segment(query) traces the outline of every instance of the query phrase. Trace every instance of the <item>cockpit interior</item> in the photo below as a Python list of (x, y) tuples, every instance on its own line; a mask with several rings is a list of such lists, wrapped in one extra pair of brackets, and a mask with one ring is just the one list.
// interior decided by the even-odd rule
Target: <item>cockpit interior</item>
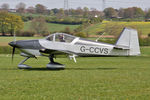
[(56, 42), (62, 42), (71, 43), (76, 37), (68, 34), (62, 33), (55, 33), (53, 34), (52, 34), (47, 37), (46, 36), (46, 40)]

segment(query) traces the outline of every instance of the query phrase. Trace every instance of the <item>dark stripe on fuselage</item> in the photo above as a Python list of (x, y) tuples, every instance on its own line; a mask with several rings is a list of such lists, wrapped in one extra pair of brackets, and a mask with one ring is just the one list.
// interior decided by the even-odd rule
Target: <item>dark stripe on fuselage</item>
[(45, 48), (41, 46), (39, 42), (39, 40), (18, 40), (20, 41), (16, 41), (16, 44), (19, 48), (24, 49), (35, 49), (38, 50), (43, 49)]

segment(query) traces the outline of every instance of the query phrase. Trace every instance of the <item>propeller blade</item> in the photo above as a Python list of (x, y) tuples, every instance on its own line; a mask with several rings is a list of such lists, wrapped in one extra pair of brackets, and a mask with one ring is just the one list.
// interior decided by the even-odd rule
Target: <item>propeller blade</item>
[(15, 51), (15, 47), (13, 47), (12, 56), (12, 63), (13, 61)]

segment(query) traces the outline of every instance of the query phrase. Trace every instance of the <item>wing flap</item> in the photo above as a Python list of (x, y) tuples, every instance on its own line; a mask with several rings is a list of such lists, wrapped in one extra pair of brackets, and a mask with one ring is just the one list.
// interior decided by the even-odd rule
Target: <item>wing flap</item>
[(66, 51), (60, 50), (62, 51), (58, 50), (47, 49), (43, 49), (39, 51), (41, 52), (40, 53), (44, 54), (42, 55), (49, 54), (47, 55), (51, 54), (60, 55), (69, 54), (73, 54), (73, 53)]

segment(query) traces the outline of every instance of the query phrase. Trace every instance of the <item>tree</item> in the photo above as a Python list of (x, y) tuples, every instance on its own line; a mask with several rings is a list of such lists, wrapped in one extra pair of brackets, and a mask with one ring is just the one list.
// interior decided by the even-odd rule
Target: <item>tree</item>
[(124, 18), (134, 18), (134, 10), (132, 8), (128, 8), (124, 10)]
[(54, 9), (50, 9), (55, 13), (53, 14), (57, 14), (59, 11), (59, 9), (55, 8)]
[(73, 15), (71, 16), (76, 15), (76, 13), (75, 9), (69, 9), (70, 15)]
[(8, 32), (7, 26), (8, 27), (9, 27), (8, 20), (9, 22), (8, 16), (9, 16), (7, 12), (5, 11), (1, 11), (0, 14), (0, 30), (3, 36), (4, 36), (6, 32)]
[(120, 8), (118, 12), (118, 16), (120, 17), (124, 17), (124, 9), (122, 8)]
[(37, 33), (41, 35), (49, 32), (48, 31), (48, 30), (45, 19), (41, 17), (37, 17), (39, 18), (34, 18), (31, 23), (31, 30), (32, 30)]
[(79, 15), (83, 15), (83, 11), (81, 7), (78, 7), (76, 10), (76, 14)]
[(145, 13), (144, 12), (141, 8), (133, 7), (132, 8), (128, 8), (124, 10), (124, 17), (127, 18), (135, 18), (144, 17)]
[(141, 8), (135, 7), (133, 7), (133, 8), (135, 12), (134, 16), (135, 18), (144, 17), (145, 13), (144, 12)]
[(86, 7), (83, 8), (84, 14), (83, 15), (84, 17), (88, 17), (89, 11), (90, 10)]
[(7, 11), (8, 11), (9, 7), (9, 4), (5, 3), (3, 5), (2, 3), (1, 9)]
[(63, 9), (61, 8), (60, 8), (58, 13), (57, 14), (57, 18), (61, 18), (64, 17), (65, 14)]
[(27, 12), (29, 13), (33, 13), (31, 14), (35, 13), (35, 8), (31, 6), (27, 8)]
[(36, 11), (36, 13), (38, 13), (42, 14), (46, 12), (46, 7), (45, 6), (41, 4), (37, 4), (35, 7)]
[(6, 34), (4, 33), (10, 33), (10, 35), (14, 35), (12, 34), (18, 30), (21, 30), (24, 26), (24, 24), (20, 16), (15, 15), (4, 11), (0, 12), (0, 30), (3, 36)]
[(91, 8), (90, 17), (95, 17), (96, 13), (97, 10), (95, 8)]
[(104, 15), (104, 13), (100, 11), (96, 10), (98, 9), (92, 8), (91, 7), (91, 11), (89, 12), (90, 14), (91, 19), (92, 18), (96, 16), (103, 17)]
[(26, 4), (21, 2), (22, 3), (17, 4), (16, 6), (17, 12), (22, 13), (26, 12), (25, 11)]
[(117, 17), (117, 12), (114, 8), (110, 7), (108, 9), (107, 7), (104, 11), (106, 17), (109, 18), (113, 17)]
[(24, 27), (24, 23), (21, 18), (22, 17), (12, 14), (10, 14), (9, 17), (10, 18), (9, 23), (10, 25), (9, 30), (11, 37), (13, 34), (13, 33), (17, 31), (22, 29)]
[(54, 14), (53, 10), (50, 10), (50, 16), (54, 16)]
[(150, 9), (146, 12), (146, 16), (144, 17), (149, 18), (150, 18)]

